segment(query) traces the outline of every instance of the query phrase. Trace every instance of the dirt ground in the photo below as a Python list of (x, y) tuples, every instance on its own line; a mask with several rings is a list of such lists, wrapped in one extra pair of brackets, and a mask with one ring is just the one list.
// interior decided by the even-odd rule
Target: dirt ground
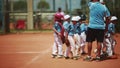
[[(32, 33), (16, 34), (0, 35), (0, 68), (120, 68), (120, 34), (117, 34), (116, 39), (117, 40), (116, 51), (118, 58), (119, 59), (112, 59), (106, 60), (99, 62), (94, 62), (96, 61), (89, 62), (83, 61), (83, 58), (78, 59), (80, 60), (75, 60), (69, 59), (67, 60), (63, 58), (60, 59), (56, 58), (55, 59), (51, 58), (51, 50), (53, 43), (54, 39), (53, 38), (53, 34), (52, 32), (48, 33), (45, 32), (41, 33)], [(94, 42), (93, 48), (97, 47), (96, 46)], [(63, 45), (64, 47), (65, 49), (65, 45)]]

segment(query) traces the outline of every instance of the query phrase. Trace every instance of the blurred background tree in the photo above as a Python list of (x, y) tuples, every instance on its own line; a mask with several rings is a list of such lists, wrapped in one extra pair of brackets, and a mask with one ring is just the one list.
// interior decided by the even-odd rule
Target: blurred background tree
[(14, 1), (13, 6), (14, 11), (27, 11), (27, 4), (26, 0), (17, 0), (19, 1)]
[[(88, 20), (89, 20), (89, 13), (88, 2), (91, 0), (74, 0), (77, 2), (75, 2), (72, 0), (63, 0), (65, 1), (61, 0), (61, 3), (62, 4), (58, 4), (56, 3), (60, 2), (60, 0), (33, 0), (33, 10), (34, 8), (33, 13), (36, 13), (34, 12), (40, 13), (36, 11), (38, 11), (39, 10), (42, 14), (41, 13), (42, 19), (43, 17), (45, 21), (46, 19), (45, 14), (43, 13), (48, 13), (52, 15), (54, 14), (56, 8), (59, 7), (63, 8), (63, 11), (65, 11), (67, 15), (69, 13), (72, 15), (79, 15), (84, 14), (86, 15)], [(16, 14), (19, 13), (17, 14), (22, 13), (26, 13), (26, 15), (28, 11), (27, 10), (27, 0), (0, 0), (0, 1), (4, 1), (2, 2), (4, 3), (0, 4), (2, 6), (3, 4), (4, 8), (3, 8), (5, 11), (9, 11), (11, 18), (15, 19), (15, 18), (17, 19), (18, 18)], [(120, 22), (119, 24), (120, 20), (120, 12), (119, 14), (120, 10), (120, 1), (118, 0), (104, 0), (106, 5), (110, 11), (110, 12), (112, 16), (114, 15), (118, 17), (117, 23), (118, 22), (116, 25), (116, 31), (119, 32), (120, 32)], [(74, 3), (75, 4), (79, 4), (79, 7), (75, 7)], [(28, 16), (24, 15), (25, 19), (27, 19), (27, 17)], [(5, 18), (5, 19), (5, 21), (9, 21), (7, 20), (6, 19), (10, 19), (9, 18)], [(5, 13), (8, 15), (9, 15), (8, 12)], [(8, 29), (7, 26), (5, 26), (7, 30)], [(4, 6), (5, 3), (7, 6)], [(1, 16), (5, 16), (3, 15), (5, 14), (1, 15)], [(73, 7), (74, 5), (74, 9)], [(15, 16), (14, 14), (15, 12)], [(47, 14), (46, 16), (48, 16)], [(2, 19), (1, 17), (0, 19)], [(69, 10), (70, 9), (72, 10)], [(15, 17), (12, 17), (13, 16)]]
[(81, 4), (80, 2), (81, 6), (81, 9), (84, 14), (86, 14), (88, 12), (87, 8), (88, 10), (87, 0), (81, 0)]
[(42, 0), (38, 3), (37, 8), (41, 10), (41, 12), (46, 10), (50, 8), (49, 3), (44, 0)]

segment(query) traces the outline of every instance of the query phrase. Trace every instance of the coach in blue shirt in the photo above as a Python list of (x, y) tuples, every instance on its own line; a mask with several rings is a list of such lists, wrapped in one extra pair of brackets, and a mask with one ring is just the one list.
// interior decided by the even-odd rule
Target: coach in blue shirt
[(90, 61), (91, 59), (91, 54), (92, 46), (92, 42), (96, 40), (97, 42), (97, 51), (98, 49), (97, 54), (95, 59), (98, 61), (102, 60), (101, 59), (100, 55), (101, 51), (101, 45), (103, 41), (104, 37), (105, 26), (104, 17), (106, 17), (108, 19), (110, 15), (109, 11), (108, 11), (107, 7), (106, 7), (102, 4), (98, 1), (100, 0), (91, 0), (91, 2), (89, 2), (88, 6), (89, 4), (90, 16), (88, 27), (88, 30), (86, 40), (88, 43), (88, 55), (85, 59), (85, 60)]

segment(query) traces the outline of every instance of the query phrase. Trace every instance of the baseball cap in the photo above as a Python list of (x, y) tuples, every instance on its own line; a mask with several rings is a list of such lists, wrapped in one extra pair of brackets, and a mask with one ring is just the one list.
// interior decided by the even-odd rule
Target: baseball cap
[(74, 21), (78, 21), (78, 20), (74, 15), (71, 20)]
[(80, 16), (76, 16), (76, 17), (78, 21), (82, 18)]
[(64, 17), (65, 21), (66, 19), (70, 18), (70, 15), (65, 15)]
[(116, 16), (112, 16), (110, 20), (113, 21), (113, 20), (117, 20), (117, 17)]
[(101, 0), (99, 1), (102, 3), (105, 1)]
[(81, 20), (86, 20), (86, 15), (84, 14), (81, 15)]

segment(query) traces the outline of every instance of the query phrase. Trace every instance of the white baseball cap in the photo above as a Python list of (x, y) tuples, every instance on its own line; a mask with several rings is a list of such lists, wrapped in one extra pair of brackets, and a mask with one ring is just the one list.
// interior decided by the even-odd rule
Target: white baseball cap
[(76, 16), (76, 17), (78, 21), (82, 18), (80, 16)]
[(78, 21), (77, 17), (75, 16), (73, 16), (71, 20), (74, 21)]
[(112, 16), (110, 20), (113, 21), (113, 20), (117, 20), (117, 17), (116, 16)]
[(102, 3), (105, 1), (101, 0), (99, 1)]
[(66, 19), (70, 18), (70, 15), (65, 15), (64, 17), (65, 21)]

